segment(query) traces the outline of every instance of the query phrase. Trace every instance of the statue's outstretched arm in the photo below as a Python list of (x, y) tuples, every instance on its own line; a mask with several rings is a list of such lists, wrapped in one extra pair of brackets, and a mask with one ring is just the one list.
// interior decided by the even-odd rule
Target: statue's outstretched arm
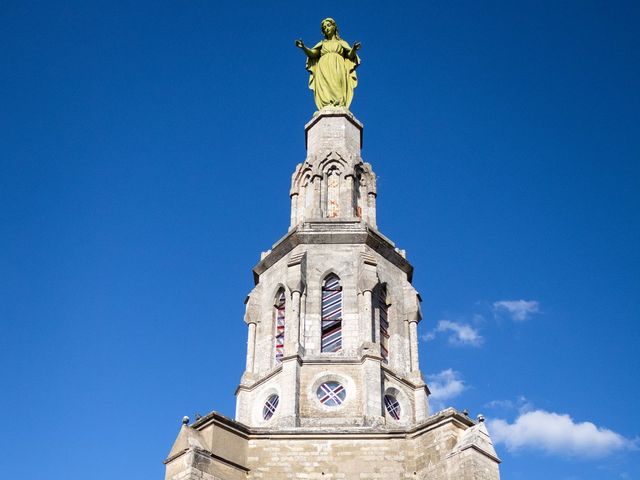
[(304, 45), (303, 41), (301, 39), (297, 39), (295, 42), (296, 47), (301, 48), (307, 57), (311, 59), (316, 59), (320, 57), (320, 50), (318, 49), (310, 49)]
[(361, 42), (355, 42), (352, 47), (347, 54), (347, 58), (350, 60), (355, 62), (357, 53), (361, 46)]

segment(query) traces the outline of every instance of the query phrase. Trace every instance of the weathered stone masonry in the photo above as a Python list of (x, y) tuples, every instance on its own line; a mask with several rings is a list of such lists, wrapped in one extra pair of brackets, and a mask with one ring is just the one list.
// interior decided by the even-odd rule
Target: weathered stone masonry
[(375, 173), (361, 158), (362, 126), (347, 109), (321, 110), (306, 126), (307, 157), (292, 174), (290, 227), (288, 233), (264, 254), (254, 269), (255, 286), (247, 298), (245, 320), (248, 327), (246, 368), (236, 392), (236, 417), (234, 421), (214, 412), (190, 425), (185, 422), (166, 462), (166, 479), (359, 479), (499, 479), (498, 459), (483, 422), (476, 423), (451, 408), (429, 416), (428, 389), (419, 367), (417, 326), (421, 319), (419, 296), (411, 284), (413, 269), (403, 252), (377, 230), (376, 211), (377, 191)]

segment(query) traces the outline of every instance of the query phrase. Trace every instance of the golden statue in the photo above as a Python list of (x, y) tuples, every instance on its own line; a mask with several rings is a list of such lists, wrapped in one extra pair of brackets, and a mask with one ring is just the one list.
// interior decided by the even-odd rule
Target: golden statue
[(325, 38), (312, 48), (306, 47), (301, 39), (295, 40), (295, 45), (303, 50), (307, 57), (306, 68), (310, 73), (309, 87), (314, 93), (314, 98), (316, 105), (319, 110), (326, 107), (349, 107), (351, 103), (354, 89), (357, 85), (357, 78), (355, 70), (360, 62), (357, 52), (362, 44), (356, 42), (351, 46), (339, 36), (336, 22), (331, 18), (326, 18), (321, 23), (321, 30)]

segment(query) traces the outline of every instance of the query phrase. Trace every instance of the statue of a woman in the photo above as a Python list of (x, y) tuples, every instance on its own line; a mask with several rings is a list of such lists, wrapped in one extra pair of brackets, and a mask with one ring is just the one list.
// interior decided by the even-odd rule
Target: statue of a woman
[(295, 41), (296, 46), (304, 51), (307, 57), (306, 69), (310, 72), (309, 87), (314, 93), (314, 100), (319, 110), (326, 107), (349, 107), (353, 96), (353, 91), (357, 84), (356, 68), (360, 62), (357, 52), (361, 45), (358, 41), (351, 46), (339, 36), (336, 22), (331, 18), (326, 18), (321, 23), (321, 29), (325, 39), (316, 44), (313, 48), (306, 47), (301, 39)]

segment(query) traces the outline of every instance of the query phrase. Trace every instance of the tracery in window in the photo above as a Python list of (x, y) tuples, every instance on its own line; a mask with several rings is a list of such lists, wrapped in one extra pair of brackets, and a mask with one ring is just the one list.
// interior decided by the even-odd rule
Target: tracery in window
[(340, 383), (333, 381), (323, 383), (319, 386), (316, 393), (319, 401), (324, 405), (332, 407), (341, 405), (344, 401), (346, 397), (346, 390)]
[(279, 397), (277, 394), (273, 394), (267, 399), (264, 405), (263, 410), (263, 419), (268, 420), (272, 418), (276, 410), (279, 403)]
[(395, 396), (388, 394), (384, 396), (384, 401), (385, 407), (389, 415), (395, 420), (399, 420), (401, 415), (401, 407), (398, 401)]

